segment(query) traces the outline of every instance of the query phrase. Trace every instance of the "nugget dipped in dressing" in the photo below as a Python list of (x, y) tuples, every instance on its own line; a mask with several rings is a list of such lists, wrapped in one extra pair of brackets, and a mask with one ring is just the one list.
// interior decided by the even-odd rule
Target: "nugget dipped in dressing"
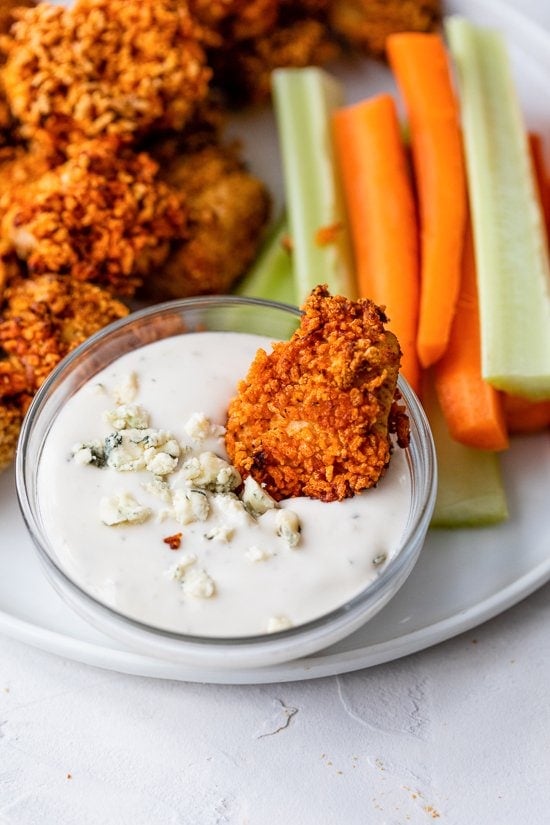
[(408, 419), (398, 400), (397, 380), (401, 354), (396, 336), (384, 327), (387, 320), (383, 310), (367, 299), (353, 301), (341, 296), (331, 296), (325, 286), (317, 286), (304, 304), (301, 325), (289, 341), (274, 344), (270, 355), (260, 349), (229, 407), (226, 431), (226, 447), (231, 460), (243, 477), (251, 475), (277, 500), (298, 496), (307, 496), (325, 501), (340, 500), (376, 485), (388, 466), (393, 444), (391, 436), (395, 432), (399, 446), (408, 445)]

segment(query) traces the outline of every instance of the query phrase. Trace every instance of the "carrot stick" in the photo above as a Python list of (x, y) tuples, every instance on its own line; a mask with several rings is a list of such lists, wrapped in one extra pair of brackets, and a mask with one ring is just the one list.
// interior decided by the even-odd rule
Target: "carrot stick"
[(459, 287), (462, 251), (467, 212), (467, 192), (458, 103), (451, 82), (449, 59), (441, 35), (405, 32), (390, 35), (387, 40), (387, 52), (389, 61), (404, 100), (409, 122), (414, 170), (418, 188), (421, 236), (421, 287), (419, 323), (417, 345), (420, 361), (423, 366), (433, 365), (443, 354), (447, 345)]
[(385, 306), (392, 331), (396, 334), (402, 349), (402, 372), (415, 391), (420, 390), (420, 368), (416, 350), (419, 292), (418, 232), (414, 197), (394, 101), (389, 94), (381, 94), (357, 104), (337, 110), (332, 117), (337, 159), (341, 173), (355, 259), (359, 294)]
[(471, 227), (468, 226), (465, 241), (460, 291), (447, 349), (444, 355), (434, 367), (434, 379), (437, 396), (451, 436), (462, 444), (482, 450), (502, 450), (508, 447), (508, 438), (503, 409), (502, 394), (483, 380), (481, 374), (481, 356), (479, 310), (477, 293), (475, 260)]
[(550, 401), (533, 402), (521, 397), (505, 394), (504, 397), (504, 409), (507, 427), (510, 434), (519, 434), (536, 432), (550, 427)]
[(543, 214), (547, 239), (550, 246), (550, 187), (547, 179), (542, 136), (538, 133), (534, 132), (529, 132), (528, 136), (529, 140), (529, 146), (541, 208)]

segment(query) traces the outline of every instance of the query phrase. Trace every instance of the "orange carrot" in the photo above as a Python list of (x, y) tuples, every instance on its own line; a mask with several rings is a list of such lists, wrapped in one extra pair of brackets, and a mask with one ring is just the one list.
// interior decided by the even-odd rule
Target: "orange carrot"
[(518, 434), (536, 432), (550, 427), (550, 401), (532, 402), (525, 398), (506, 394), (504, 396), (504, 409), (507, 427), (510, 434)]
[(543, 140), (540, 134), (535, 132), (529, 132), (529, 140), (530, 152), (534, 170), (538, 193), (545, 224), (547, 238), (550, 245), (550, 187), (548, 183), (546, 172), (546, 166), (544, 156)]
[(502, 394), (485, 382), (481, 376), (480, 330), (474, 250), (471, 228), (467, 227), (464, 250), (460, 290), (448, 346), (444, 355), (434, 367), (434, 378), (437, 395), (452, 438), (461, 443), (478, 449), (495, 451), (504, 449), (509, 445), (504, 415)]
[(421, 293), (417, 346), (421, 364), (426, 367), (436, 362), (443, 354), (447, 345), (459, 287), (462, 252), (467, 213), (467, 196), (465, 170), (458, 103), (452, 86), (449, 60), (443, 40), (438, 33), (403, 32), (390, 35), (387, 40), (387, 55), (406, 106), (410, 130), (414, 170), (418, 189), (421, 238)]
[(337, 158), (341, 173), (354, 250), (359, 296), (370, 298), (386, 308), (390, 329), (396, 334), (402, 349), (402, 372), (417, 393), (420, 388), (420, 369), (416, 350), (419, 292), (418, 232), (413, 191), (394, 101), (390, 95), (382, 94), (352, 106), (337, 110), (333, 116), (333, 125)]

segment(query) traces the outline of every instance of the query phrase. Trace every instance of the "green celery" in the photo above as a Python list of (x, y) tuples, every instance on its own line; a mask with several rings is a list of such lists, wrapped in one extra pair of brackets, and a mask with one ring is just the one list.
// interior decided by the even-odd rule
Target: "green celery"
[(293, 279), (291, 254), (285, 242), (288, 237), (288, 226), (284, 214), (275, 224), (268, 235), (252, 267), (236, 286), (234, 292), (240, 295), (268, 299), (291, 304), (296, 304), (295, 295), (295, 288)]
[(449, 528), (475, 527), (495, 524), (508, 519), (508, 508), (500, 470), (500, 459), (497, 453), (478, 450), (467, 447), (453, 440), (450, 435), (442, 412), (439, 406), (434, 388), (430, 381), (425, 381), (423, 396), (423, 403), (431, 428), (436, 449), (438, 465), (438, 489), (435, 507), (431, 522), (432, 527)]
[[(279, 69), (273, 72), (273, 90), (276, 119), (281, 148), (284, 181), (289, 224), (293, 245), (293, 265), (297, 299), (300, 304), (318, 283), (326, 283), (333, 294), (342, 294), (352, 298), (356, 298), (356, 288), (342, 192), (336, 168), (332, 136), (331, 113), (343, 103), (343, 90), (338, 81), (322, 70), (314, 67), (297, 69)], [(320, 243), (318, 232), (329, 231), (335, 229), (334, 237), (328, 242)]]
[(550, 396), (550, 268), (543, 221), (530, 159), (527, 135), (505, 45), (499, 33), (478, 27), (461, 17), (449, 17), (444, 25), (456, 67), (461, 107), (477, 266), (482, 346), (482, 374), (487, 381), (497, 388), (534, 399)]

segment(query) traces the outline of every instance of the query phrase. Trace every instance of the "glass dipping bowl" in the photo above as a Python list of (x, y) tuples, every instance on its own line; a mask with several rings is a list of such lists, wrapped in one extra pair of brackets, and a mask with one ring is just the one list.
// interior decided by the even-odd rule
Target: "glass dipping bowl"
[(421, 550), (434, 506), (437, 482), (435, 451), (428, 423), (419, 401), (405, 380), (400, 377), (399, 385), (410, 420), (410, 444), (406, 451), (411, 490), (409, 511), (400, 547), (373, 581), (352, 599), (318, 618), (277, 632), (235, 638), (188, 635), (160, 629), (127, 616), (89, 594), (64, 571), (55, 547), (45, 531), (38, 492), (38, 470), (45, 440), (60, 409), (76, 391), (119, 357), (147, 343), (177, 335), (199, 331), (245, 332), (280, 339), (288, 339), (299, 324), (300, 312), (296, 308), (268, 301), (228, 296), (216, 296), (172, 301), (136, 312), (98, 332), (61, 362), (38, 391), (23, 424), (16, 459), (16, 482), (20, 508), (47, 576), (58, 593), (81, 617), (106, 634), (139, 652), (169, 661), (202, 668), (230, 669), (273, 665), (311, 654), (337, 642), (357, 629), (377, 613), (397, 592), (411, 572)]

